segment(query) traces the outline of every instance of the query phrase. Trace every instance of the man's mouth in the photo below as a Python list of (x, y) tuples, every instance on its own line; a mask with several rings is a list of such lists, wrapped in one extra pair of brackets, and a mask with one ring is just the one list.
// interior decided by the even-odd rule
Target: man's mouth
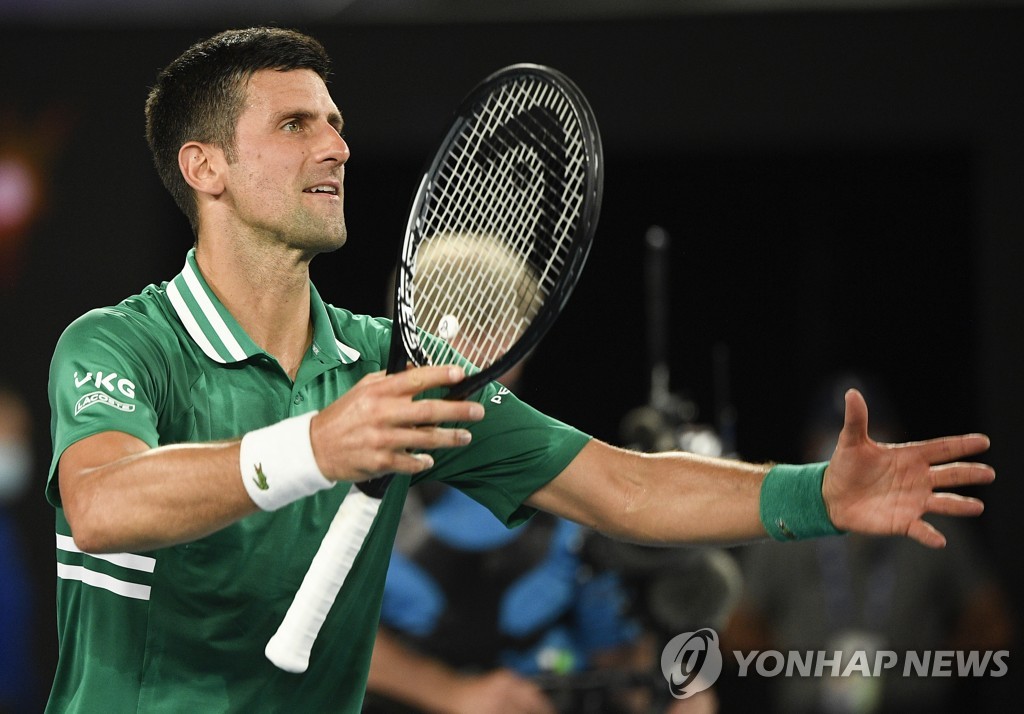
[(318, 185), (304, 190), (305, 193), (321, 194), (338, 195), (339, 191), (337, 186), (329, 185)]

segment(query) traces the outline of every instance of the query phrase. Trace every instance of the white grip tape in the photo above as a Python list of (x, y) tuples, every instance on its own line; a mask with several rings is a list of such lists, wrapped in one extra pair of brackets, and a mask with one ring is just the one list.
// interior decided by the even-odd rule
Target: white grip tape
[(241, 441), (239, 460), (243, 483), (252, 500), (264, 511), (273, 511), (298, 499), (331, 487), (335, 484), (326, 478), (320, 470), (314, 456), (310, 436), (310, 423), (316, 411), (290, 418), (277, 423), (245, 434)]
[(307, 669), (311, 650), (321, 628), (372, 526), (381, 504), (381, 499), (372, 498), (353, 486), (347, 495), (334, 518), (280, 626), (265, 648), (266, 657), (279, 668), (287, 672), (300, 673)]

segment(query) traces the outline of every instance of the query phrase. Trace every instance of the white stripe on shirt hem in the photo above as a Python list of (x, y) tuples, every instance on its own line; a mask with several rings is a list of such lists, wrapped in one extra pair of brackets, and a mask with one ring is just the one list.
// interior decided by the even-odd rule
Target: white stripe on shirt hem
[(156, 558), (129, 553), (96, 554), (83, 552), (79, 549), (72, 538), (58, 533), (56, 537), (56, 549), (74, 553), (82, 553), (111, 563), (126, 568), (151, 573), (155, 570)]
[(80, 581), (87, 585), (100, 588), (125, 597), (149, 601), (151, 592), (151, 586), (125, 582), (108, 575), (89, 570), (83, 566), (71, 565), (57, 562), (57, 576), (62, 579)]

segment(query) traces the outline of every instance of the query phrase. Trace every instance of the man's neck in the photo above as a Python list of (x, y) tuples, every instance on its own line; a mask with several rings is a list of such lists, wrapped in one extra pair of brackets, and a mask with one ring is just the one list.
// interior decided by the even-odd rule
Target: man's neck
[(294, 252), (276, 246), (260, 250), (243, 250), (235, 243), (200, 239), (196, 251), (196, 259), (204, 278), (220, 300), (258, 346), (277, 359), (283, 369), (294, 379), (301, 361), (312, 341), (308, 260)]

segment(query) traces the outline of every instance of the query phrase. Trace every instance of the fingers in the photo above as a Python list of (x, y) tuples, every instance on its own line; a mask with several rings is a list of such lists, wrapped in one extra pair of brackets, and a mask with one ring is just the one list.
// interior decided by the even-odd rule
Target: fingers
[(380, 445), (384, 448), (414, 450), (430, 450), (442, 448), (451, 448), (468, 445), (471, 440), (471, 433), (465, 429), (453, 429), (437, 427), (424, 427), (420, 428), (397, 429), (387, 433), (390, 443)]
[[(935, 493), (929, 497), (925, 510), (929, 513), (937, 515), (956, 517), (971, 517), (980, 515), (984, 508), (983, 503), (978, 499), (950, 493)], [(909, 526), (907, 535), (927, 547), (934, 548), (940, 548), (945, 547), (947, 541), (944, 535), (931, 524), (919, 518)]]
[(416, 452), (464, 447), (471, 439), (470, 431), (459, 426), (484, 419), (485, 408), (478, 402), (418, 398), (424, 391), (456, 384), (465, 377), (462, 367), (442, 366), (411, 369), (400, 374), (376, 373), (365, 377), (353, 388), (317, 415), (311, 423), (310, 434), (315, 457), (323, 473), (332, 480), (360, 481), (388, 473), (416, 474), (433, 466), (432, 456)]
[(943, 437), (915, 443), (907, 445), (915, 450), (930, 463), (934, 464), (951, 462), (961, 458), (986, 451), (990, 444), (989, 438), (982, 434), (967, 434), (967, 435)]
[(396, 425), (420, 425), (447, 422), (469, 422), (482, 420), (485, 411), (479, 403), (467, 401), (451, 401), (439, 399), (411, 399), (424, 392), (433, 389), (453, 386), (464, 379), (465, 373), (461, 367), (449, 365), (413, 368), (394, 375), (374, 374), (363, 379), (359, 384), (374, 394), (375, 398), (384, 399), (381, 403), (391, 416), (389, 421)]
[(972, 517), (980, 515), (984, 509), (984, 505), (981, 500), (974, 498), (952, 493), (935, 493), (928, 499), (926, 510), (931, 514), (960, 517)]
[(436, 388), (453, 386), (464, 379), (465, 373), (462, 367), (451, 365), (441, 365), (439, 366), (415, 367), (402, 372), (387, 376), (385, 381), (386, 391), (394, 395), (416, 395), (428, 390)]
[(907, 536), (930, 548), (943, 548), (946, 544), (946, 539), (935, 527), (925, 521), (918, 519), (908, 529)]
[(995, 471), (990, 465), (976, 463), (963, 463), (958, 462), (932, 466), (931, 471), (933, 488), (952, 488), (964, 486), (981, 485), (991, 483), (995, 478)]
[(436, 427), (402, 429), (378, 430), (362, 433), (357, 447), (340, 450), (345, 458), (340, 462), (351, 464), (351, 468), (333, 468), (325, 475), (333, 474), (344, 480), (363, 480), (387, 473), (415, 475), (434, 466), (434, 459), (430, 454), (417, 452), (446, 448), (453, 448), (468, 445), (471, 440), (471, 433), (464, 429), (448, 429)]
[(434, 460), (429, 454), (413, 453), (398, 451), (387, 452), (389, 457), (378, 462), (376, 473), (387, 473), (413, 475), (430, 468), (434, 465)]
[(448, 422), (474, 422), (483, 419), (485, 412), (484, 408), (480, 403), (468, 401), (425, 400), (418, 400), (409, 404), (397, 414), (394, 423), (413, 426), (418, 425), (438, 424)]
[[(982, 501), (952, 493), (936, 491), (988, 484), (996, 477), (990, 465), (960, 460), (989, 448), (989, 438), (982, 434), (969, 434), (901, 444), (878, 444), (868, 437), (868, 407), (859, 392), (850, 389), (846, 394), (846, 411), (843, 429), (822, 490), (834, 522), (846, 524), (846, 530), (878, 535), (905, 535), (928, 547), (939, 548), (946, 544), (945, 537), (934, 527), (920, 518), (925, 513), (961, 517), (978, 516), (983, 510)], [(842, 478), (829, 478), (828, 474), (842, 474)]]

